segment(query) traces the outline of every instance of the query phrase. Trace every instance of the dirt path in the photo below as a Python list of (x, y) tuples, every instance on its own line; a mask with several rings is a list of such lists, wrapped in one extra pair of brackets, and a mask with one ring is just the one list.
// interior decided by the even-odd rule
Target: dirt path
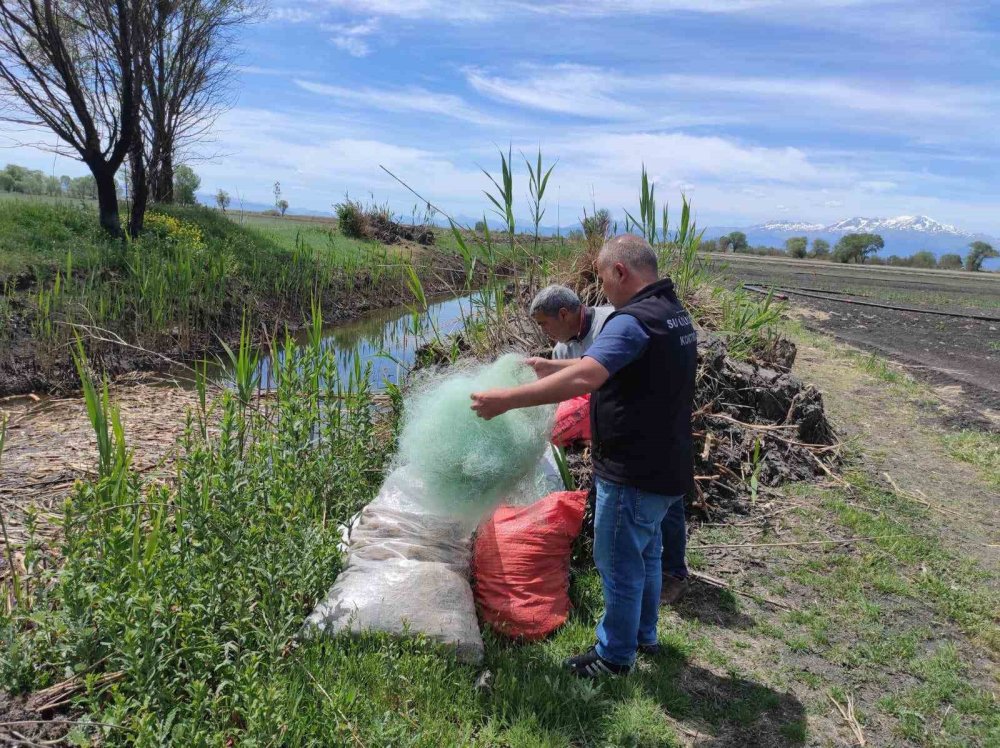
[(987, 546), (1000, 544), (1000, 496), (988, 486), (974, 466), (959, 461), (948, 454), (941, 437), (940, 415), (948, 416), (954, 404), (947, 392), (931, 391), (919, 385), (895, 384), (864, 371), (849, 356), (849, 348), (824, 338), (808, 335), (798, 337), (799, 352), (795, 367), (798, 376), (816, 385), (822, 393), (828, 414), (846, 440), (855, 440), (871, 472), (896, 485), (916, 500), (927, 502), (940, 520), (940, 532), (955, 546), (967, 550), (994, 568), (1000, 568), (1000, 548)]

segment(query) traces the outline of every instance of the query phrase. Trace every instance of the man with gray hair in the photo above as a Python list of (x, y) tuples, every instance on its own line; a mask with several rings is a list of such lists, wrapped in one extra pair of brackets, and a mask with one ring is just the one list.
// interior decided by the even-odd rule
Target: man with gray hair
[(540, 290), (531, 303), (528, 313), (553, 343), (552, 358), (558, 360), (575, 359), (581, 357), (592, 344), (608, 318), (614, 310), (611, 306), (589, 307), (583, 304), (575, 292), (566, 286), (554, 284)]
[(615, 308), (595, 342), (580, 359), (556, 360), (534, 359), (530, 362), (540, 379), (517, 387), (472, 394), (472, 409), (486, 420), (512, 409), (554, 403), (591, 392), (594, 482), (596, 491), (594, 557), (602, 582), (606, 610), (597, 629), (597, 644), (587, 652), (565, 661), (572, 674), (586, 678), (628, 674), (638, 654), (658, 655), (657, 624), (662, 585), (663, 521), (694, 485), (692, 423), (698, 338), (690, 318), (676, 296), (671, 279), (658, 279), (656, 254), (643, 238), (623, 234), (607, 241), (598, 256), (597, 270), (606, 295)]

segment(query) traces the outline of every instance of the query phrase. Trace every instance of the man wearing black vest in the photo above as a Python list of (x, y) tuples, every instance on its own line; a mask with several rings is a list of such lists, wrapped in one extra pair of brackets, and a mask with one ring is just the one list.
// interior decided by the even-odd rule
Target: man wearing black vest
[(602, 582), (606, 609), (597, 630), (597, 645), (587, 652), (565, 662), (573, 674), (588, 678), (629, 673), (638, 654), (655, 654), (659, 649), (656, 632), (662, 582), (662, 519), (693, 485), (693, 451), (690, 421), (694, 394), (697, 337), (689, 316), (677, 298), (670, 279), (658, 280), (656, 255), (646, 241), (632, 234), (611, 238), (602, 249), (596, 265), (605, 293), (615, 308), (597, 339), (581, 359), (562, 361), (530, 360), (540, 379), (519, 387), (472, 394), (474, 412), (488, 419), (512, 409), (559, 402), (590, 392), (596, 496), (594, 557)]

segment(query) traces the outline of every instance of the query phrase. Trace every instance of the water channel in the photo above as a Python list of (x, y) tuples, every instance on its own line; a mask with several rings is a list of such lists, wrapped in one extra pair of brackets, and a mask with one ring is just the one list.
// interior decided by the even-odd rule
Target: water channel
[[(355, 358), (360, 359), (361, 370), (371, 365), (370, 383), (374, 390), (383, 390), (386, 382), (397, 383), (413, 365), (418, 348), (438, 335), (443, 339), (462, 328), (466, 319), (475, 315), (482, 296), (478, 292), (429, 300), (427, 311), (415, 315), (410, 307), (402, 305), (376, 310), (349, 321), (329, 325), (324, 331), (322, 346), (334, 352), (341, 377), (346, 381), (355, 367)], [(273, 353), (263, 353), (259, 369), (261, 386), (267, 390), (274, 387), (272, 374), (272, 355), (283, 356), (280, 348)], [(308, 341), (308, 333), (303, 330), (295, 334), (298, 343), (305, 345)]]

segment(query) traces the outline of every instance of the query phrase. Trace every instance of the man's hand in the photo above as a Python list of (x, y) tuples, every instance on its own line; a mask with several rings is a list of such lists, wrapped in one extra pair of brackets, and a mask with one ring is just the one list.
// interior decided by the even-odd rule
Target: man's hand
[(543, 378), (555, 372), (557, 368), (552, 360), (538, 357), (530, 357), (525, 360), (525, 364), (532, 368), (539, 379)]
[(495, 417), (503, 414), (512, 408), (512, 404), (506, 390), (498, 389), (478, 393), (471, 394), (472, 404), (471, 409), (480, 417), (486, 420), (490, 420)]
[(544, 378), (512, 388), (492, 390), (471, 395), (473, 411), (481, 417), (488, 420), (513, 409), (557, 403), (595, 390), (601, 387), (610, 376), (608, 370), (594, 359), (585, 357), (581, 359), (566, 360), (557, 362), (555, 371)]
[(525, 360), (526, 365), (532, 368), (539, 379), (547, 377), (578, 362), (580, 359), (555, 360), (536, 357), (530, 357)]

